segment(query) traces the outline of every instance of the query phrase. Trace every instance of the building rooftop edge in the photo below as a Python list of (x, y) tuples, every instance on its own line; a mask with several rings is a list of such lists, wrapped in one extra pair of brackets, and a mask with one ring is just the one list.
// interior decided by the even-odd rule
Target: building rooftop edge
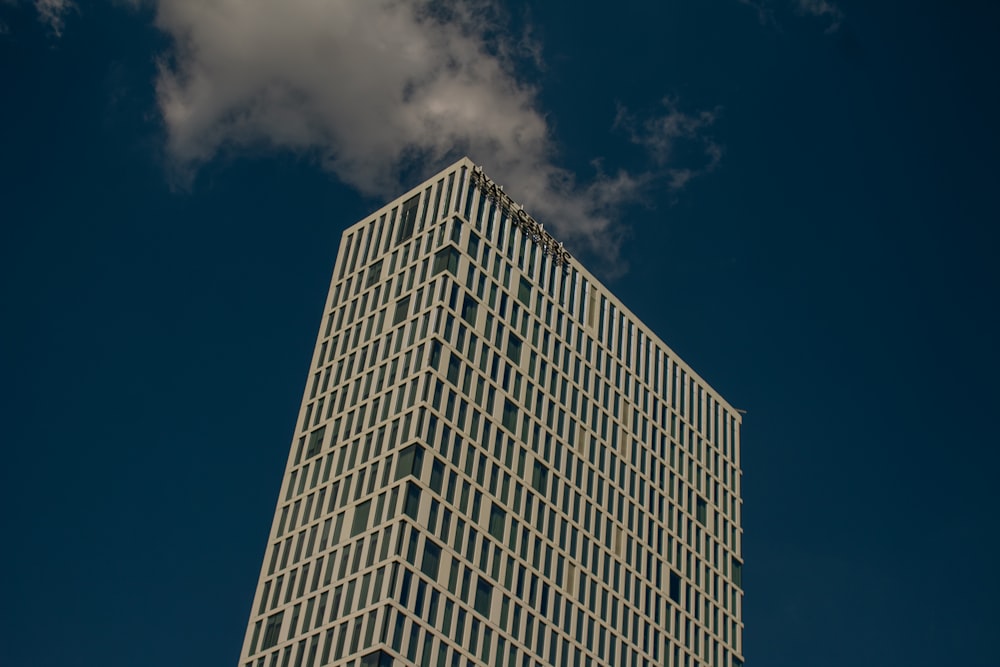
[[(342, 238), (356, 228), (370, 222), (372, 217), (384, 209), (388, 210), (420, 192), (427, 184), (462, 166), (469, 167), (472, 178), (479, 178), (484, 180), (475, 182), (489, 198), (493, 196), (480, 183), (489, 183), (491, 188), (495, 188), (496, 196), (504, 198), (510, 208), (511, 218), (515, 219), (515, 211), (523, 212), (525, 219), (536, 225), (539, 232), (556, 244), (561, 254), (555, 257), (562, 259), (561, 265), (569, 271), (572, 256), (563, 248), (563, 244), (557, 241), (518, 204), (503, 191), (503, 187), (496, 184), (485, 172), (484, 168), (465, 155), (441, 169), (344, 229)], [(624, 312), (647, 336), (661, 346), (693, 378), (730, 412), (739, 424), (742, 424), (742, 413), (696, 371), (647, 324), (598, 278), (578, 261), (572, 263), (572, 267), (582, 274), (592, 286), (597, 288), (610, 299), (619, 310)], [(520, 224), (515, 221), (524, 233), (531, 233)], [(529, 229), (536, 229), (531, 225)]]

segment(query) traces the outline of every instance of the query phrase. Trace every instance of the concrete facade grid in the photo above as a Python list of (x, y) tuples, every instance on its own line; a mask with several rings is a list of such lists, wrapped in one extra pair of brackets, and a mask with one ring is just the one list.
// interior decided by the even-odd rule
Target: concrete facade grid
[(559, 267), (506, 213), (495, 195), (472, 181), (474, 165), (465, 159), (344, 232), (242, 654), (242, 664), (273, 667), (362, 664), (584, 664), (741, 665), (742, 652), (739, 460), (739, 415), (682, 362), (595, 279), (580, 266)]

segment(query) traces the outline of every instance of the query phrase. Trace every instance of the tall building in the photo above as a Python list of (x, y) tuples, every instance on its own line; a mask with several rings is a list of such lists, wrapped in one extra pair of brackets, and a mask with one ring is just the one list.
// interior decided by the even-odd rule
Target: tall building
[(733, 667), (742, 665), (739, 415), (476, 166), (464, 159), (344, 231), (241, 654), (242, 667), (418, 665), (646, 665)]

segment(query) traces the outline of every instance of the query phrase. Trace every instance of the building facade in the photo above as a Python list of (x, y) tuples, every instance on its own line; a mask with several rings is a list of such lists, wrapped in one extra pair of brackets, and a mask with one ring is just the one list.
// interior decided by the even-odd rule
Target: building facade
[(465, 158), (344, 232), (241, 653), (242, 667), (314, 667), (321, 665), (584, 665), (736, 667), (742, 665), (740, 416), (474, 164)]

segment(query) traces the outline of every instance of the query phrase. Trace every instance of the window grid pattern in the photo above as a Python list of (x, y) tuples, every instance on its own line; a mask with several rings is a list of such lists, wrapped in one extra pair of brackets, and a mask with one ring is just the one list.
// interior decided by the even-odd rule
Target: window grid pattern
[[(399, 661), (420, 664), (583, 664), (742, 665), (739, 416), (585, 271), (557, 266), (488, 198), (470, 184), (470, 163), (464, 162), (345, 232), (244, 646), (245, 664), (353, 664), (376, 649)], [(420, 450), (421, 464), (414, 469), (412, 452)]]

